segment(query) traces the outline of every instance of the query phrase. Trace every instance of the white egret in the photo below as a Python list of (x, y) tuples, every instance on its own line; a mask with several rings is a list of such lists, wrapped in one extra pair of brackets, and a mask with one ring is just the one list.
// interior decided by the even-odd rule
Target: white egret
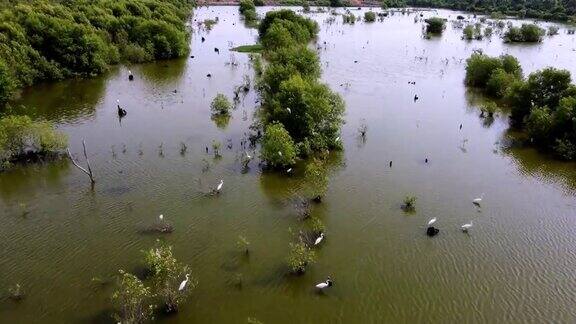
[(480, 206), (480, 202), (481, 203), (483, 199), (484, 194), (483, 192), (479, 198), (477, 198), (473, 199), (473, 204), (478, 205), (476, 206)]
[(462, 225), (461, 228), (463, 232), (467, 232), (473, 225), (473, 224), (472, 220), (470, 223)]
[(180, 291), (184, 290), (188, 282), (189, 278), (189, 274), (186, 274), (186, 279), (180, 283), (178, 290)]
[(278, 151), (278, 155), (281, 156), (282, 156), (282, 152), (280, 151)]
[(428, 221), (428, 226), (430, 226), (436, 222), (437, 220), (437, 218), (435, 217), (431, 219)]
[(321, 290), (326, 289), (324, 288), (330, 287), (334, 284), (329, 276), (325, 282), (318, 283), (320, 284), (315, 285), (315, 287)]
[(321, 243), (324, 238), (324, 234), (323, 231), (320, 235), (315, 241), (314, 245), (317, 245)]
[(286, 169), (288, 170), (285, 172), (290, 173), (292, 172), (292, 168), (288, 168), (290, 169)]
[(217, 192), (220, 192), (222, 188), (223, 184), (223, 180), (220, 180), (220, 181), (216, 189)]
[(250, 156), (249, 154), (246, 150), (245, 155), (246, 153), (246, 158), (249, 160), (253, 159), (252, 158), (251, 154)]
[(287, 108), (288, 113), (292, 114), (291, 113), (291, 109), (289, 108)]
[(340, 136), (336, 137), (335, 141), (338, 142), (340, 140)]
[(160, 214), (159, 217), (160, 221), (163, 221), (164, 217), (163, 214)]

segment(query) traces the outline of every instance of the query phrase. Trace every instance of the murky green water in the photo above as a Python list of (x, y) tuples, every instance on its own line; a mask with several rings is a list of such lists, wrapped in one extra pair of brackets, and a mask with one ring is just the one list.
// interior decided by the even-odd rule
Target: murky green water
[[(318, 251), (318, 260), (303, 277), (286, 276), (285, 260), (292, 231), (302, 228), (292, 201), (304, 185), (298, 174), (293, 177), (262, 173), (254, 160), (247, 172), (242, 172), (240, 142), (251, 123), (257, 97), (253, 90), (244, 98), (227, 125), (220, 128), (210, 119), (209, 103), (218, 91), (230, 95), (245, 74), (253, 76), (247, 55), (228, 52), (228, 47), (253, 43), (257, 31), (243, 28), (234, 6), (197, 9), (194, 19), (221, 18), (212, 31), (195, 31), (191, 58), (116, 69), (101, 78), (40, 86), (24, 92), (20, 103), (29, 107), (31, 115), (52, 120), (69, 135), (72, 152), (80, 153), (82, 139), (86, 140), (97, 183), (92, 192), (86, 176), (67, 162), (24, 167), (0, 175), (0, 291), (20, 282), (27, 297), (19, 304), (4, 299), (0, 304), (0, 323), (107, 322), (115, 273), (121, 268), (131, 271), (141, 268), (142, 250), (150, 248), (158, 237), (174, 246), (176, 257), (191, 266), (199, 285), (179, 314), (163, 322), (242, 323), (252, 316), (265, 323), (502, 322), (572, 322), (576, 319), (574, 293), (576, 286), (575, 165), (553, 161), (532, 150), (507, 148), (507, 121), (502, 115), (490, 123), (478, 118), (480, 97), (463, 87), (465, 60), (475, 48), (492, 55), (507, 53), (517, 56), (527, 72), (551, 65), (576, 72), (575, 37), (562, 33), (535, 45), (504, 45), (500, 39), (466, 42), (449, 26), (441, 38), (424, 40), (414, 17), (397, 14), (380, 23), (348, 25), (323, 23), (330, 14), (310, 14), (321, 23), (319, 42), (324, 81), (342, 94), (348, 107), (343, 132), (344, 153), (337, 157), (325, 201), (312, 210), (327, 226), (325, 243)], [(176, 229), (169, 235), (142, 235), (141, 230), (156, 221), (161, 213)], [(238, 235), (247, 236), (253, 249), (249, 259), (243, 258), (235, 247)], [(331, 274), (336, 285), (324, 295), (314, 294), (313, 285)], [(213, 139), (223, 142), (223, 158), (215, 161), (204, 149)], [(406, 194), (417, 195), (417, 212), (408, 215), (399, 208)], [(426, 220), (437, 216), (440, 233), (435, 239), (424, 236)], [(222, 196), (207, 199), (201, 192), (221, 180), (225, 180)], [(119, 123), (114, 106), (118, 98), (129, 114)], [(363, 119), (369, 127), (366, 142), (359, 139), (357, 130)], [(470, 200), (485, 192), (483, 207), (477, 210)], [(459, 231), (460, 224), (475, 222), (469, 236)], [(237, 290), (233, 281), (241, 273), (244, 287)], [(127, 82), (127, 69), (133, 70), (137, 80)], [(180, 155), (180, 142), (188, 146), (187, 155)], [(440, 10), (442, 16), (455, 18), (456, 13)], [(94, 284), (93, 277), (111, 284)], [(204, 173), (205, 160), (211, 165)]]

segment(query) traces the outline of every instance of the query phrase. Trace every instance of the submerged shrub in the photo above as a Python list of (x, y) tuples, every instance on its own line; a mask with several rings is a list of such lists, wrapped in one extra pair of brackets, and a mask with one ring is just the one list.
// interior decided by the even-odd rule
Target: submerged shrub
[(510, 27), (504, 36), (505, 40), (509, 42), (540, 42), (545, 34), (545, 30), (541, 28), (534, 24), (523, 24), (520, 28), (516, 27)]
[(287, 262), (291, 272), (297, 274), (302, 274), (306, 271), (306, 267), (311, 263), (315, 262), (316, 258), (315, 252), (307, 247), (305, 243), (301, 242), (296, 243), (289, 243), (290, 250), (287, 258)]
[(365, 22), (374, 22), (376, 19), (376, 14), (374, 12), (370, 11), (364, 13), (364, 18)]
[(232, 105), (228, 99), (224, 94), (218, 93), (215, 97), (211, 103), (211, 109), (213, 114), (218, 115), (228, 115), (230, 110), (232, 107)]
[[(166, 313), (177, 312), (180, 304), (187, 298), (189, 294), (196, 286), (196, 282), (194, 278), (190, 278), (189, 270), (188, 266), (184, 265), (177, 261), (173, 255), (171, 246), (163, 246), (151, 249), (145, 253), (145, 258), (146, 264), (151, 272), (151, 277), (156, 294), (163, 300)], [(179, 286), (183, 280), (187, 280), (184, 288), (180, 291)]]
[(155, 307), (150, 303), (150, 299), (154, 296), (149, 288), (144, 285), (137, 277), (129, 273), (120, 270), (120, 276), (119, 289), (113, 294), (112, 298), (117, 306), (118, 310), (113, 317), (117, 322), (126, 323), (134, 323), (134, 324), (146, 322), (152, 318), (153, 311)]
[(441, 34), (443, 31), (445, 27), (445, 20), (441, 18), (437, 17), (432, 17), (434, 18), (429, 18), (425, 20), (426, 24), (426, 30), (428, 33), (437, 34)]

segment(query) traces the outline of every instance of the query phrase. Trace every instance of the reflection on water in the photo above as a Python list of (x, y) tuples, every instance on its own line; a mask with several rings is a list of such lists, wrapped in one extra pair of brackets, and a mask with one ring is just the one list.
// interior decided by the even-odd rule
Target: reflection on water
[[(194, 19), (221, 18), (211, 31), (195, 30), (190, 58), (117, 68), (102, 77), (81, 81), (74, 80), (27, 89), (16, 106), (36, 107), (34, 117), (52, 120), (69, 135), (72, 154), (80, 153), (84, 138), (97, 182), (93, 191), (86, 176), (67, 161), (19, 168), (0, 175), (0, 293), (20, 282), (27, 297), (19, 304), (0, 300), (0, 323), (108, 321), (116, 271), (142, 269), (142, 251), (152, 247), (157, 238), (173, 246), (178, 259), (189, 265), (199, 284), (178, 315), (161, 320), (166, 322), (241, 323), (251, 316), (265, 323), (464, 322), (574, 322), (572, 293), (576, 287), (576, 278), (570, 270), (576, 265), (574, 195), (576, 168), (519, 146), (508, 129), (506, 111), (498, 112), (493, 119), (479, 118), (485, 98), (463, 86), (465, 59), (477, 48), (490, 55), (511, 54), (518, 57), (526, 73), (552, 64), (576, 73), (575, 37), (562, 33), (534, 45), (505, 45), (496, 35), (490, 40), (467, 42), (461, 40), (462, 31), (449, 25), (442, 38), (422, 39), (422, 22), (414, 23), (414, 15), (397, 14), (372, 24), (343, 25), (340, 17), (330, 22), (331, 13), (308, 14), (322, 26), (317, 44), (325, 82), (343, 95), (347, 109), (342, 134), (343, 152), (331, 152), (328, 165), (329, 186), (321, 204), (313, 204), (309, 212), (326, 226), (324, 244), (317, 249), (318, 259), (302, 277), (286, 276), (286, 254), (296, 232), (309, 230), (309, 221), (301, 221), (302, 202), (311, 184), (304, 179), (305, 161), (298, 163), (290, 174), (262, 170), (257, 149), (245, 147), (259, 98), (253, 88), (240, 99), (227, 122), (211, 120), (210, 102), (218, 92), (234, 99), (234, 90), (254, 73), (247, 55), (228, 52), (229, 47), (255, 43), (257, 30), (243, 28), (235, 6), (197, 9)], [(175, 228), (171, 234), (157, 235), (142, 231), (156, 222), (160, 213)], [(330, 275), (336, 283), (325, 295), (315, 294), (313, 286)], [(239, 234), (250, 240), (251, 253), (246, 260), (235, 247)], [(436, 216), (440, 234), (432, 239), (425, 236), (425, 223)], [(417, 196), (415, 213), (405, 213), (401, 207), (405, 196)], [(221, 195), (207, 195), (222, 179), (224, 183)], [(119, 124), (116, 99), (128, 113)], [(460, 225), (473, 221), (474, 227), (467, 235), (460, 232)], [(245, 169), (241, 159), (247, 150), (254, 158)], [(481, 209), (473, 206), (471, 200), (485, 193)], [(215, 158), (211, 143), (221, 142), (220, 157)], [(441, 16), (452, 19), (459, 13), (439, 10)], [(128, 82), (128, 69), (136, 78)], [(242, 277), (242, 289), (237, 288), (238, 277)], [(258, 8), (260, 15), (271, 8)], [(434, 13), (426, 10), (423, 19)]]

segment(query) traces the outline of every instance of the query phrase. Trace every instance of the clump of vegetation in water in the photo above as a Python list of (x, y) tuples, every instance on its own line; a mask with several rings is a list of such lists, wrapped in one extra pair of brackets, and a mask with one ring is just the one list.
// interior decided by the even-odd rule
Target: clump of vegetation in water
[(473, 25), (467, 25), (463, 30), (464, 39), (469, 40), (482, 40), (483, 36), (481, 29), (481, 25), (480, 24), (477, 24)]
[(307, 247), (305, 243), (301, 242), (296, 243), (289, 243), (290, 250), (287, 258), (287, 262), (291, 272), (295, 274), (304, 274), (308, 265), (316, 261), (316, 255), (314, 251)]
[(407, 211), (414, 211), (415, 209), (416, 197), (414, 196), (409, 195), (405, 197), (403, 203), (403, 209)]
[(284, 168), (293, 165), (296, 161), (297, 151), (293, 140), (282, 124), (278, 123), (271, 123), (266, 127), (262, 141), (261, 153), (261, 157), (270, 167), (277, 168)]
[(188, 52), (189, 35), (185, 25), (193, 6), (189, 0), (120, 0), (116, 1), (98, 0), (90, 1), (70, 0), (68, 1), (18, 1), (0, 8), (2, 18), (3, 30), (0, 40), (0, 106), (13, 96), (15, 90), (42, 82), (58, 80), (75, 76), (90, 76), (100, 74), (107, 70), (109, 66), (122, 61), (129, 62), (140, 62), (186, 56)]
[(376, 14), (374, 12), (370, 11), (364, 13), (364, 21), (367, 22), (375, 22), (376, 18)]
[(494, 117), (494, 115), (498, 109), (498, 105), (494, 102), (490, 101), (483, 104), (481, 110), (481, 117), (485, 117), (492, 118)]
[(517, 59), (510, 55), (503, 55), (499, 57), (490, 57), (484, 54), (474, 53), (467, 60), (465, 83), (469, 86), (482, 88), (486, 88), (489, 83), (491, 85), (486, 89), (492, 96), (500, 97), (504, 94), (512, 82), (522, 77), (522, 69)]
[(119, 289), (112, 295), (112, 299), (117, 307), (117, 311), (113, 316), (116, 321), (122, 323), (143, 323), (153, 318), (153, 312), (155, 307), (150, 301), (154, 296), (150, 288), (145, 286), (137, 277), (120, 269), (120, 278)]
[(41, 121), (33, 121), (29, 116), (8, 116), (0, 119), (0, 171), (10, 167), (12, 163), (20, 161), (32, 161), (44, 158), (50, 158), (59, 156), (64, 151), (67, 146), (67, 138), (65, 134), (55, 130), (53, 126), (49, 122)]
[(534, 24), (522, 24), (522, 27), (510, 27), (503, 37), (506, 42), (527, 42), (531, 43), (536, 42), (541, 42), (543, 37), (545, 33), (544, 29), (543, 29), (538, 26)]
[(16, 284), (8, 289), (8, 298), (14, 301), (21, 301), (24, 297), (25, 296), (23, 292), (19, 283), (16, 283)]
[(434, 18), (429, 18), (425, 20), (426, 24), (426, 32), (432, 34), (441, 34), (445, 28), (445, 20), (439, 17), (432, 17)]
[(238, 249), (247, 255), (249, 254), (250, 243), (247, 239), (246, 237), (240, 235), (239, 237), (238, 235), (237, 245)]
[(322, 198), (326, 192), (328, 187), (328, 179), (326, 166), (319, 159), (314, 159), (306, 165), (305, 172), (305, 178), (308, 184), (309, 188), (309, 194), (315, 202), (321, 202)]
[[(173, 255), (171, 246), (163, 246), (151, 249), (145, 253), (145, 261), (148, 268), (151, 272), (151, 279), (157, 295), (163, 302), (165, 306), (165, 312), (170, 313), (177, 312), (180, 304), (186, 299), (191, 291), (195, 288), (196, 284), (195, 279), (189, 277), (189, 270), (188, 266), (184, 265), (177, 261)], [(180, 290), (179, 287), (183, 280), (188, 280), (184, 288)]]
[(559, 27), (555, 26), (549, 26), (547, 32), (548, 36), (553, 36), (558, 34), (559, 32)]
[(244, 17), (244, 21), (247, 27), (256, 27), (258, 23), (258, 16), (256, 12), (255, 5), (255, 3), (251, 0), (241, 0), (239, 3), (239, 10), (240, 14)]
[[(516, 59), (510, 56), (503, 56), (496, 58), (474, 53), (467, 61), (467, 70), (466, 81), (468, 85), (477, 86), (485, 89), (492, 88), (491, 92), (497, 91), (497, 96), (501, 97), (511, 109), (511, 121), (512, 125), (526, 132), (530, 139), (530, 143), (553, 153), (561, 159), (572, 160), (576, 159), (576, 104), (576, 86), (572, 84), (570, 71), (547, 68), (531, 73), (527, 79), (522, 78), (522, 70)], [(494, 105), (484, 109), (488, 116), (496, 110)]]
[(313, 234), (316, 235), (316, 236), (325, 231), (325, 226), (319, 217), (311, 217), (310, 220), (310, 226)]
[(228, 115), (232, 106), (232, 105), (229, 100), (224, 94), (218, 93), (215, 97), (211, 103), (211, 110), (213, 114), (218, 115)]
[(347, 12), (347, 13), (342, 15), (344, 25), (345, 24), (354, 24), (356, 20), (356, 17), (351, 12)]

